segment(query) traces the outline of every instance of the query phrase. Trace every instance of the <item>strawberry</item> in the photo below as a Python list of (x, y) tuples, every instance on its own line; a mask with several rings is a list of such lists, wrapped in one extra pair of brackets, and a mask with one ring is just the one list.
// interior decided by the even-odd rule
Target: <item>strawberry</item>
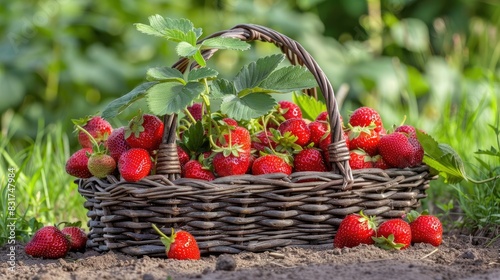
[(199, 179), (209, 181), (214, 180), (215, 178), (214, 174), (208, 169), (203, 166), (199, 161), (195, 160), (189, 160), (184, 166), (182, 170), (182, 176), (186, 178)]
[(187, 107), (187, 109), (196, 121), (200, 121), (202, 119), (203, 113), (203, 104), (201, 103), (195, 103), (192, 105)]
[(405, 220), (398, 218), (394, 219), (391, 219), (381, 223), (377, 230), (376, 237), (374, 237), (375, 244), (379, 247), (387, 250), (392, 249), (404, 250), (410, 246), (412, 238), (412, 232), (409, 224)]
[(193, 235), (186, 231), (181, 230), (176, 232), (175, 233), (173, 227), (171, 230), (171, 236), (169, 237), (167, 236), (157, 228), (155, 224), (152, 224), (152, 226), (159, 235), (161, 236), (160, 240), (165, 246), (166, 250), (166, 254), (169, 259), (184, 260), (200, 260), (200, 252), (196, 240)]
[(249, 131), (245, 127), (235, 126), (234, 128), (226, 127), (221, 133), (216, 142), (217, 146), (224, 148), (228, 148), (233, 151), (238, 150), (241, 154), (241, 152), (249, 154), (251, 149), (251, 139)]
[(135, 182), (140, 180), (150, 174), (152, 163), (149, 152), (147, 150), (139, 148), (131, 148), (122, 154), (119, 160), (118, 165), (118, 169), (122, 177), (127, 181), (131, 182)]
[(30, 255), (30, 256), (39, 258), (40, 257), (50, 259), (64, 258), (69, 251), (71, 247), (70, 242), (67, 238), (65, 234), (60, 231), (57, 227), (53, 226), (45, 226), (37, 231), (29, 242), (26, 244), (25, 249), (26, 254)]
[(371, 156), (377, 155), (378, 150), (378, 144), (380, 140), (380, 135), (375, 131), (373, 126), (368, 126), (364, 127), (358, 126), (351, 126), (348, 132), (349, 140), (349, 149), (352, 150), (357, 149), (361, 149)]
[(309, 122), (308, 127), (310, 131), (310, 142), (315, 144), (314, 145), (315, 147), (319, 147), (320, 146), (320, 142), (328, 136), (329, 136), (330, 130), (329, 125), (324, 121), (314, 121), (310, 123)]
[(222, 121), (226, 124), (232, 126), (238, 126), (238, 125), (237, 121), (231, 118), (224, 118)]
[[(307, 124), (303, 119), (299, 118), (293, 118), (285, 121), (279, 125), (278, 129), (281, 134), (284, 138), (290, 138), (288, 137), (297, 138), (292, 142), (302, 147), (307, 145), (310, 140), (310, 131)], [(283, 142), (280, 140), (280, 145)]]
[(382, 136), (378, 146), (379, 153), (387, 164), (392, 167), (401, 168), (411, 167), (416, 166), (422, 163), (423, 156), (424, 152), (422, 147), (416, 138), (410, 138), (407, 134), (400, 132), (393, 132), (393, 133)]
[(436, 247), (442, 243), (442, 238), (443, 230), (442, 225), (440, 221), (436, 216), (430, 215), (424, 214), (426, 213), (421, 214), (416, 211), (412, 210), (407, 216), (410, 226), (412, 233), (412, 243), (427, 243), (432, 245)]
[(125, 139), (125, 127), (123, 126), (118, 128), (113, 130), (113, 131), (105, 143), (106, 146), (111, 156), (117, 163), (119, 159), (119, 158), (123, 152), (124, 152), (130, 148)]
[(162, 140), (164, 125), (163, 123), (157, 116), (149, 114), (142, 114), (142, 113), (132, 118), (125, 130), (125, 139), (128, 145), (132, 148), (141, 148), (146, 150), (151, 151), (157, 150)]
[(276, 148), (277, 143), (273, 140), (273, 136), (271, 132), (266, 130), (267, 131), (261, 131), (257, 133), (252, 136), (251, 147), (252, 148), (258, 151), (265, 151), (265, 148), (268, 147), (272, 149)]
[(372, 156), (373, 167), (376, 168), (383, 169), (387, 169), (391, 167), (387, 165), (382, 157), (383, 156), (377, 155), (373, 157)]
[(367, 217), (364, 213), (360, 212), (359, 214), (350, 214), (345, 217), (341, 222), (339, 226), (336, 234), (334, 238), (334, 247), (339, 248), (347, 247), (349, 248), (357, 246), (361, 244), (374, 244), (374, 240), (372, 238), (375, 234), (377, 225), (373, 217)]
[[(325, 111), (321, 112), (316, 118), (315, 121), (320, 121), (329, 122), (329, 116), (327, 111)], [(343, 119), (341, 115), (339, 116), (340, 118), (340, 122), (343, 128), (344, 126)]]
[(86, 243), (88, 239), (86, 234), (82, 228), (75, 226), (70, 226), (62, 229), (61, 232), (67, 236), (70, 243), (70, 250), (73, 251), (84, 251), (86, 247)]
[(396, 132), (401, 132), (407, 134), (408, 137), (412, 138), (416, 138), (416, 131), (415, 127), (408, 125), (402, 125), (398, 127), (393, 131)]
[(372, 168), (373, 166), (372, 160), (370, 156), (365, 152), (363, 150), (357, 149), (355, 150), (351, 150), (350, 153), (350, 157), (349, 164), (352, 169), (357, 169)]
[(88, 178), (92, 177), (92, 173), (89, 171), (88, 166), (89, 156), (92, 152), (92, 148), (82, 148), (71, 155), (67, 161), (65, 167), (66, 172), (70, 175), (79, 178)]
[(251, 157), (250, 153), (231, 153), (227, 155), (223, 152), (217, 152), (213, 159), (213, 164), (215, 173), (220, 177), (235, 175), (241, 175), (246, 173), (250, 165), (250, 161)]
[[(85, 130), (95, 139), (98, 144), (105, 142), (107, 138), (111, 135), (113, 129), (109, 122), (99, 116), (92, 116), (72, 121), (74, 124), (81, 127)], [(78, 133), (78, 140), (80, 144), (83, 148), (92, 148), (93, 144), (90, 138), (87, 134), (80, 130)]]
[(183, 167), (190, 159), (189, 155), (188, 154), (181, 146), (177, 146), (177, 153), (181, 167)]
[(350, 116), (348, 123), (352, 126), (359, 126), (363, 127), (374, 126), (374, 130), (378, 133), (380, 133), (384, 130), (381, 118), (378, 112), (372, 108), (368, 107), (360, 107), (353, 112)]
[(285, 119), (286, 120), (294, 118), (302, 118), (302, 112), (299, 106), (292, 102), (283, 100), (278, 102), (278, 113), (282, 115)]
[(276, 155), (270, 154), (269, 154), (256, 158), (252, 166), (252, 174), (257, 175), (273, 173), (284, 173), (288, 175), (292, 174), (292, 167), (281, 157)]
[(294, 167), (296, 172), (303, 171), (316, 171), (323, 172), (327, 170), (322, 154), (318, 149), (312, 148), (308, 148), (298, 152), (294, 157)]
[(109, 155), (98, 152), (95, 152), (89, 157), (87, 167), (88, 165), (88, 169), (92, 175), (98, 178), (103, 178), (113, 173), (116, 168), (116, 161)]

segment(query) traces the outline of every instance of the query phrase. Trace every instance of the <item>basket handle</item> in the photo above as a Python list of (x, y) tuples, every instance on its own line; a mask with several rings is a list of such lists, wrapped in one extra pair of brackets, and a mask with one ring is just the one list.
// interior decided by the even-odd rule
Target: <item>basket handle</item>
[[(342, 189), (347, 189), (351, 187), (353, 180), (352, 172), (349, 163), (349, 152), (343, 134), (338, 105), (335, 99), (334, 92), (331, 84), (317, 63), (307, 51), (296, 41), (274, 30), (263, 26), (252, 24), (240, 24), (228, 30), (220, 31), (209, 36), (201, 41), (215, 37), (227, 37), (236, 38), (245, 41), (259, 41), (272, 43), (281, 49), (291, 64), (305, 66), (315, 77), (321, 92), (325, 99), (328, 113), (331, 130), (331, 143), (328, 148), (329, 158), (332, 168), (332, 172), (344, 176), (344, 183)], [(157, 174), (167, 175), (172, 179), (180, 178), (180, 168), (175, 143), (177, 115), (166, 115), (164, 118), (165, 130), (162, 143), (159, 150), (157, 168)], [(188, 58), (182, 58), (172, 66), (182, 72), (186, 72), (189, 62)], [(211, 58), (218, 49), (208, 49), (201, 52), (206, 61)], [(308, 89), (306, 93), (317, 98), (317, 93), (316, 88), (312, 89)]]

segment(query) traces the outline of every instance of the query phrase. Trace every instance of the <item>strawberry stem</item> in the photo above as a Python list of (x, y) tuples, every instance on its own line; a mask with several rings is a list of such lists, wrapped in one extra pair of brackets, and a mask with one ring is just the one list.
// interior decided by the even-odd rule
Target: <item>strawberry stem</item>
[(77, 124), (75, 124), (75, 126), (77, 129), (77, 130), (81, 131), (87, 135), (92, 143), (96, 148), (97, 149), (97, 153), (100, 153), (100, 149), (99, 145), (95, 139), (89, 132), (79, 125)]
[(157, 226), (154, 224), (151, 225), (160, 236), (161, 243), (162, 242), (165, 246), (167, 254), (170, 250), (170, 248), (171, 244), (175, 241), (175, 235), (174, 228), (171, 228), (171, 235), (170, 237), (166, 236), (163, 232), (159, 230)]

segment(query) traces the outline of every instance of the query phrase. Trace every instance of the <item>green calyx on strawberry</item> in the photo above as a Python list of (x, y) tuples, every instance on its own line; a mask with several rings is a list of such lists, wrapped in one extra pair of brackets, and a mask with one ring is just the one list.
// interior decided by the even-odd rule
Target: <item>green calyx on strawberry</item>
[(384, 131), (383, 123), (379, 114), (375, 109), (366, 106), (358, 108), (350, 115), (348, 123), (352, 126), (359, 126), (364, 127), (373, 126), (373, 129), (378, 133), (383, 133)]
[(144, 114), (140, 111), (139, 114), (132, 118), (128, 125), (125, 129), (125, 139), (128, 145), (133, 148), (141, 148), (151, 152), (158, 149), (163, 137), (164, 125), (163, 123), (157, 116), (149, 114)]
[(94, 176), (98, 178), (103, 178), (113, 173), (116, 168), (116, 163), (115, 159), (106, 153), (106, 149), (101, 149), (103, 144), (96, 140), (92, 134), (83, 127), (78, 124), (78, 122), (75, 122), (75, 126), (77, 130), (84, 135), (86, 135), (87, 139), (91, 142), (93, 147), (92, 151), (87, 153), (86, 156), (88, 157), (87, 166), (89, 172)]
[(383, 249), (389, 250), (393, 249), (400, 250), (408, 248), (411, 244), (412, 234), (410, 226), (407, 222), (400, 218), (396, 218), (385, 221), (380, 224), (376, 232), (376, 237), (372, 237), (375, 242), (375, 245)]
[(347, 247), (349, 248), (357, 246), (361, 244), (374, 244), (374, 240), (371, 238), (376, 235), (377, 224), (374, 217), (368, 217), (362, 211), (358, 214), (349, 214), (341, 221), (334, 239), (334, 248), (342, 248)]
[(376, 126), (373, 124), (369, 126), (353, 126), (350, 124), (348, 124), (349, 149), (351, 150), (358, 149), (362, 149), (371, 156), (375, 156), (378, 152), (378, 146), (380, 139), (379, 133), (375, 131)]
[[(93, 143), (95, 142), (99, 144), (104, 143), (112, 132), (112, 127), (108, 121), (99, 116), (89, 116), (79, 119), (73, 119), (73, 124), (77, 127), (81, 127), (81, 129), (77, 129), (78, 136), (78, 140), (80, 144), (83, 148), (90, 148), (97, 144)], [(94, 142), (90, 139), (93, 138)], [(83, 132), (86, 131), (87, 133)]]
[(411, 228), (412, 234), (412, 243), (427, 243), (432, 245), (436, 247), (442, 243), (442, 237), (443, 231), (442, 224), (439, 219), (435, 216), (427, 214), (425, 211), (421, 214), (414, 210), (411, 210), (406, 216)]
[(161, 231), (158, 228), (154, 223), (152, 226), (156, 232), (160, 235), (161, 242), (165, 245), (166, 254), (169, 259), (184, 260), (198, 260), (201, 258), (199, 248), (195, 239), (191, 234), (186, 231), (179, 231), (175, 232), (173, 227), (171, 230), (171, 236), (167, 236)]

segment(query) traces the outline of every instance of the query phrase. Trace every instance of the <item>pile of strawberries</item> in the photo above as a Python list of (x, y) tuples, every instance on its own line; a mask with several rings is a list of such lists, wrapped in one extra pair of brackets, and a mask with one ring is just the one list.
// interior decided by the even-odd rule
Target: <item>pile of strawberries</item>
[(70, 224), (61, 229), (56, 226), (45, 226), (38, 230), (31, 239), (25, 246), (25, 251), (28, 255), (39, 258), (56, 259), (65, 257), (70, 251), (79, 252), (84, 251), (86, 247), (87, 236), (83, 229), (78, 224), (72, 225)]
[(94, 116), (74, 121), (78, 134), (78, 139), (81, 149), (72, 154), (66, 163), (66, 172), (71, 175), (80, 178), (89, 178), (93, 176), (100, 178), (104, 178), (108, 175), (119, 173), (124, 180), (132, 182), (138, 181), (154, 172), (154, 159), (162, 139), (164, 128), (164, 124), (158, 117), (153, 115), (140, 113), (131, 120), (128, 125), (113, 129), (110, 123), (99, 116)]
[(351, 214), (345, 217), (340, 224), (334, 239), (334, 248), (354, 247), (363, 244), (374, 244), (379, 247), (385, 249), (395, 249), (399, 250), (406, 249), (412, 244), (419, 243), (427, 243), (437, 247), (442, 243), (442, 237), (443, 231), (441, 221), (435, 216), (429, 215), (425, 212), (421, 214), (413, 210), (407, 214), (405, 218), (396, 218), (387, 220), (378, 225), (374, 217), (368, 217), (362, 211), (358, 214)]
[[(239, 121), (222, 116), (216, 118), (208, 117), (202, 103), (196, 103), (186, 108), (186, 116), (181, 120), (178, 132), (178, 153), (183, 177), (210, 181), (218, 177), (246, 174), (290, 173), (304, 171), (330, 171), (327, 147), (331, 143), (329, 122), (327, 112), (322, 112), (313, 121), (305, 119), (299, 106), (289, 101), (279, 101), (275, 109), (258, 119)], [(155, 172), (155, 159), (163, 134), (164, 124), (157, 116), (140, 113), (126, 125), (115, 129), (103, 118), (96, 116), (74, 121), (81, 149), (75, 152), (68, 160), (66, 166), (67, 173), (79, 178), (88, 178), (92, 176), (103, 178), (111, 174), (120, 176), (127, 181), (137, 181)], [(418, 166), (422, 163), (424, 152), (416, 136), (416, 129), (408, 125), (397, 126), (391, 134), (386, 132), (379, 114), (373, 108), (362, 107), (353, 111), (346, 126), (342, 126), (345, 140), (350, 152), (350, 164), (352, 169), (371, 168), (402, 168)], [(202, 134), (186, 136), (192, 126), (197, 123), (202, 123)], [(193, 138), (203, 138), (205, 142), (194, 147), (190, 142), (204, 142)]]

